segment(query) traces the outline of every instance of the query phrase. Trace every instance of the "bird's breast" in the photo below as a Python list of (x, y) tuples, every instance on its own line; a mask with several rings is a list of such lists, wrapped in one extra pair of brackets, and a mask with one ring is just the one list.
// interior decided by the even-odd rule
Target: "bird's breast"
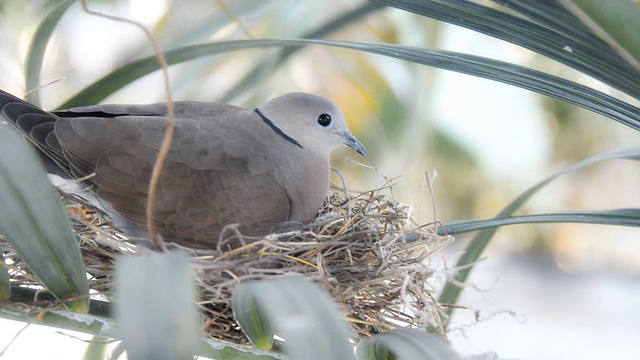
[(318, 211), (322, 207), (329, 188), (330, 176), (330, 170), (329, 159), (316, 156), (305, 156), (295, 162), (290, 163), (281, 169), (281, 173), (278, 177), (289, 196), (291, 207), (289, 220), (305, 223), (311, 222), (315, 217)]

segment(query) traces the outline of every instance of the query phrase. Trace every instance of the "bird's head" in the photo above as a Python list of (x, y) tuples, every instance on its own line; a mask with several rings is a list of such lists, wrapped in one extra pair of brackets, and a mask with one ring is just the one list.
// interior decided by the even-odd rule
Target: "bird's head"
[(288, 141), (304, 149), (308, 148), (328, 154), (337, 147), (345, 145), (362, 155), (366, 155), (366, 149), (350, 132), (343, 112), (334, 102), (322, 97), (304, 93), (289, 93), (276, 98), (255, 109), (264, 121)]

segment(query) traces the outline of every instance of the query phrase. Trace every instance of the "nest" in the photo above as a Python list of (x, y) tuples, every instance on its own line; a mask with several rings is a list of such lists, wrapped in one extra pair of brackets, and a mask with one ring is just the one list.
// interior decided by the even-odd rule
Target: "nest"
[[(449, 236), (437, 236), (431, 226), (415, 226), (409, 217), (409, 207), (388, 199), (378, 189), (353, 195), (347, 199), (338, 192), (332, 194), (314, 222), (300, 231), (269, 235), (262, 238), (244, 238), (248, 244), (230, 251), (187, 249), (194, 259), (197, 281), (200, 288), (200, 306), (205, 317), (204, 329), (211, 337), (239, 344), (249, 343), (234, 321), (230, 304), (232, 291), (239, 282), (276, 276), (294, 272), (316, 281), (326, 290), (341, 308), (345, 318), (355, 330), (356, 336), (363, 338), (379, 332), (399, 328), (428, 328), (445, 336), (443, 326), (445, 311), (435, 298), (435, 275), (443, 271), (434, 266), (431, 258), (454, 239)], [(68, 207), (76, 224), (87, 272), (92, 275), (91, 289), (99, 293), (110, 293), (112, 286), (112, 269), (116, 256), (123, 254), (137, 254), (149, 250), (145, 247), (131, 243), (99, 215), (76, 203), (69, 202)], [(37, 279), (20, 265), (20, 260), (9, 250), (6, 254), (16, 282), (21, 285), (37, 285)]]

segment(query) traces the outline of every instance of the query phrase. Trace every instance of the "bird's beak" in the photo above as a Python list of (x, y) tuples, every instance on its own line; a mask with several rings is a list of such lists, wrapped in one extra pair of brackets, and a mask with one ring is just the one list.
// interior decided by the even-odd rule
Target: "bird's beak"
[(366, 156), (366, 150), (363, 144), (359, 141), (348, 131), (344, 131), (339, 134), (346, 140), (344, 144), (351, 148), (358, 153), (364, 156)]

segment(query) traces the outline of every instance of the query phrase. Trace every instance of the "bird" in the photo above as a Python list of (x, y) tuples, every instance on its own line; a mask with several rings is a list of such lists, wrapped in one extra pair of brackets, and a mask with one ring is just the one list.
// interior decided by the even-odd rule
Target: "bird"
[[(349, 130), (343, 111), (332, 100), (316, 95), (297, 92), (281, 95), (251, 110), (224, 103), (193, 101), (174, 101), (175, 121), (174, 135), (158, 183), (153, 214), (153, 228), (167, 241), (194, 248), (217, 248), (227, 226), (233, 226), (243, 235), (262, 236), (312, 222), (326, 199), (330, 183), (330, 152), (343, 145), (364, 156), (367, 149)], [(93, 105), (53, 111), (46, 111), (0, 89), (0, 113), (5, 120), (24, 134), (38, 150), (49, 172), (67, 179), (81, 179), (88, 190), (86, 198), (96, 207), (112, 218), (116, 227), (131, 238), (148, 238), (146, 212), (149, 184), (153, 166), (162, 142), (167, 121), (167, 103), (138, 105), (114, 104)]]

